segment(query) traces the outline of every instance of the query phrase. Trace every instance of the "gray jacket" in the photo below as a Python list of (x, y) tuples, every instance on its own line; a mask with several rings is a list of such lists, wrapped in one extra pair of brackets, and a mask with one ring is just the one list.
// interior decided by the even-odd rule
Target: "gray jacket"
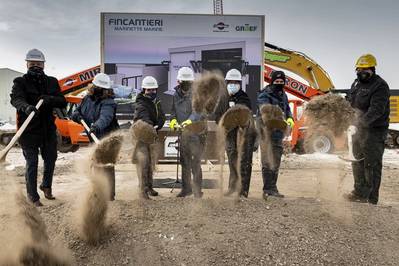
[(179, 85), (175, 87), (175, 93), (173, 97), (172, 103), (172, 107), (170, 120), (176, 119), (177, 120), (179, 124), (190, 118), (190, 116), (192, 113), (192, 97), (191, 90), (186, 94), (182, 93)]

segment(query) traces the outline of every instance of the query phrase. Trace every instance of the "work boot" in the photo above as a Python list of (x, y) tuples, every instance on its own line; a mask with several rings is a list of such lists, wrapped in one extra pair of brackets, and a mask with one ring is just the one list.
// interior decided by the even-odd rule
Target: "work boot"
[(352, 191), (351, 193), (347, 194), (344, 195), (344, 198), (349, 201), (352, 202), (363, 203), (367, 203), (368, 201), (367, 199), (360, 196)]
[(266, 202), (268, 198), (268, 194), (264, 192), (262, 195), (262, 197)]
[(265, 192), (269, 195), (267, 196), (269, 196), (281, 198), (284, 198), (284, 195), (279, 193), (279, 191), (277, 190), (270, 190)]
[(55, 198), (52, 194), (52, 189), (50, 188), (46, 188), (41, 185), (39, 187), (44, 193), (45, 198), (49, 200), (55, 200)]
[(176, 197), (184, 197), (189, 196), (193, 194), (191, 190), (189, 191), (185, 190), (181, 190)]
[(229, 188), (227, 192), (223, 193), (225, 194), (223, 195), (227, 197), (232, 195), (235, 191), (235, 190)]
[(31, 203), (36, 207), (40, 207), (45, 206), (39, 201), (41, 200), (37, 200), (37, 201)]
[(146, 191), (140, 191), (139, 196), (140, 200), (141, 199), (149, 200), (150, 198), (147, 193)]
[(146, 191), (147, 194), (151, 196), (157, 196), (160, 194), (152, 188), (147, 188)]
[(240, 192), (240, 197), (243, 197), (248, 198), (248, 191), (243, 190), (243, 191)]

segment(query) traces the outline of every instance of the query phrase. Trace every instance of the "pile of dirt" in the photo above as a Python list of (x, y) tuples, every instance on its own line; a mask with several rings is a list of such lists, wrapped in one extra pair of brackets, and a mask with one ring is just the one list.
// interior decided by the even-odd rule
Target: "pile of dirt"
[(49, 242), (46, 226), (38, 210), (32, 203), (28, 202), (26, 198), (21, 191), (17, 191), (15, 195), (15, 210), (17, 213), (11, 226), (17, 226), (18, 230), (17, 234), (13, 235), (11, 241), (6, 244), (9, 246), (3, 246), (3, 250), (10, 248), (7, 257), (1, 259), (0, 261), (1, 265), (35, 265), (39, 266), (56, 265), (63, 266), (72, 265), (72, 258), (68, 251), (51, 246)]
[(349, 102), (339, 95), (330, 93), (313, 98), (307, 105), (305, 110), (306, 122), (307, 126), (311, 127), (312, 130), (316, 130), (322, 128), (331, 132), (336, 136), (340, 136), (355, 120), (355, 111), (351, 106)]
[(192, 104), (194, 112), (208, 115), (213, 113), (221, 97), (225, 97), (226, 93), (225, 84), (223, 76), (220, 72), (213, 71), (215, 72), (206, 72), (199, 78), (195, 80), (193, 84), (192, 99)]
[(95, 149), (92, 156), (92, 161), (96, 164), (114, 164), (117, 162), (119, 153), (121, 148), (123, 139), (123, 135), (119, 132), (115, 132), (106, 137), (100, 141), (95, 148)]
[(157, 133), (153, 126), (141, 120), (138, 120), (131, 126), (132, 142), (141, 141), (148, 144), (152, 144), (156, 142), (157, 138)]
[(251, 110), (249, 110), (246, 106), (240, 105), (235, 105), (227, 110), (223, 115), (219, 122), (219, 125), (224, 128), (226, 132), (228, 132), (235, 128), (240, 127), (247, 127), (250, 123), (252, 116)]

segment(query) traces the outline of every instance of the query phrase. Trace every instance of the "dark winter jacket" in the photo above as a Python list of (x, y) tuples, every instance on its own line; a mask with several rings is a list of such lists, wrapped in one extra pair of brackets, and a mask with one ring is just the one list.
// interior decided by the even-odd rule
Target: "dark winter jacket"
[(133, 119), (134, 122), (138, 120), (142, 120), (154, 126), (158, 126), (157, 130), (160, 130), (163, 126), (165, 122), (165, 115), (162, 109), (161, 108), (161, 104), (159, 100), (157, 98), (155, 102), (154, 102), (149, 98), (143, 95), (145, 94), (141, 93), (137, 96), (135, 106), (135, 111)]
[(360, 82), (356, 79), (352, 85), (347, 97), (352, 107), (360, 111), (360, 117), (359, 125), (365, 128), (382, 129), (387, 129), (389, 125), (390, 106), (389, 101), (390, 94), (388, 85), (379, 75), (373, 75), (367, 83)]
[[(258, 94), (257, 101), (258, 109), (261, 105), (266, 104), (276, 105), (279, 106), (284, 113), (286, 119), (291, 117), (292, 119), (292, 114), (290, 108), (287, 95), (284, 91), (277, 92), (272, 90), (272, 86), (268, 85)], [(258, 111), (258, 116), (259, 114), (259, 109)]]
[(248, 97), (247, 93), (240, 89), (236, 94), (232, 95), (225, 99), (220, 100), (215, 112), (215, 116), (214, 118), (216, 122), (220, 122), (219, 121), (225, 112), (231, 107), (235, 105), (243, 105), (247, 107), (251, 110), (252, 110), (250, 98)]
[(86, 95), (73, 113), (71, 117), (74, 120), (79, 120), (77, 119), (80, 115), (89, 127), (95, 126), (96, 130), (95, 135), (100, 138), (106, 135), (112, 131), (118, 129), (119, 127), (116, 117), (116, 110), (117, 106), (113, 98), (99, 98), (92, 95)]
[(49, 100), (48, 104), (43, 104), (39, 109), (39, 113), (35, 115), (20, 138), (19, 142), (20, 142), (22, 146), (32, 144), (42, 143), (42, 142), (51, 137), (55, 137), (56, 127), (55, 122), (55, 117), (53, 113), (53, 108), (65, 108), (67, 103), (64, 97), (61, 93), (57, 78), (44, 75), (41, 83), (36, 82), (28, 75), (26, 74), (13, 80), (13, 84), (12, 91), (10, 95), (11, 99), (11, 103), (17, 110), (17, 126), (20, 128), (28, 116), (24, 111), (27, 106), (31, 105), (35, 106), (41, 97), (45, 95)]
[(190, 91), (185, 94), (184, 95), (181, 91), (180, 86), (176, 86), (175, 89), (175, 93), (172, 100), (172, 107), (170, 120), (175, 119), (177, 120), (179, 124), (183, 122), (188, 119), (192, 113), (192, 96), (191, 91)]

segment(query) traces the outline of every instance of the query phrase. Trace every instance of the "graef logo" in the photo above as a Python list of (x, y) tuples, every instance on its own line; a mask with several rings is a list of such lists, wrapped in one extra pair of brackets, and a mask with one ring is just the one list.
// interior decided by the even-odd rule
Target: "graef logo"
[(228, 32), (228, 30), (225, 30), (229, 28), (229, 25), (224, 23), (225, 22), (220, 22), (218, 23), (213, 25), (214, 31), (215, 32)]
[(236, 31), (243, 31), (252, 32), (257, 30), (257, 26), (246, 24), (242, 25), (240, 25), (235, 27)]

